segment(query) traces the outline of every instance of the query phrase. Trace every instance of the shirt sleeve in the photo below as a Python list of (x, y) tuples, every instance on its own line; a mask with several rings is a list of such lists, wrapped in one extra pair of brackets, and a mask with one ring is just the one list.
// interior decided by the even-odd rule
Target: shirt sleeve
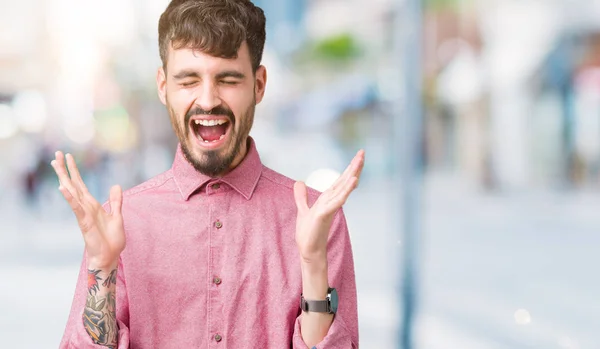
[[(84, 328), (82, 317), (87, 297), (87, 267), (86, 256), (84, 255), (76, 286), (74, 298), (64, 334), (60, 344), (59, 349), (107, 349), (107, 347), (95, 344)], [(128, 307), (128, 301), (125, 281), (123, 275), (123, 267), (120, 259), (119, 261), (117, 274), (116, 297), (116, 309), (117, 322), (119, 330), (118, 337), (118, 349), (129, 349), (129, 333), (128, 324), (129, 320)]]
[[(352, 247), (345, 217), (342, 208), (337, 213), (331, 228), (327, 249), (328, 267), (328, 274), (330, 287), (336, 288), (339, 298), (339, 306), (331, 326), (325, 338), (313, 348), (320, 349), (358, 349), (358, 327), (357, 296)], [(301, 313), (297, 318), (294, 326), (293, 343), (293, 349), (309, 349), (302, 339), (300, 321)]]

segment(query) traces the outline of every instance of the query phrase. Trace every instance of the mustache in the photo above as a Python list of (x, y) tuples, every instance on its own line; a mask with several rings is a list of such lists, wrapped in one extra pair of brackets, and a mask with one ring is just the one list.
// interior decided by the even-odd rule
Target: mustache
[(233, 112), (229, 109), (223, 106), (218, 106), (210, 110), (204, 110), (203, 108), (196, 106), (188, 111), (185, 117), (186, 124), (189, 124), (190, 118), (196, 115), (213, 115), (226, 116), (233, 125), (235, 118)]

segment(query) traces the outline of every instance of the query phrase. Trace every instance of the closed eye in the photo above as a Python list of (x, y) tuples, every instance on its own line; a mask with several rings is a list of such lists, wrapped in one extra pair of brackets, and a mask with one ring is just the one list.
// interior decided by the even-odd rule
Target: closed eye
[(192, 86), (198, 82), (194, 81), (191, 81), (189, 82), (185, 82), (181, 83), (181, 86), (185, 87), (189, 87)]
[(239, 84), (239, 81), (235, 80), (221, 80), (222, 85), (223, 84), (230, 85), (235, 85)]

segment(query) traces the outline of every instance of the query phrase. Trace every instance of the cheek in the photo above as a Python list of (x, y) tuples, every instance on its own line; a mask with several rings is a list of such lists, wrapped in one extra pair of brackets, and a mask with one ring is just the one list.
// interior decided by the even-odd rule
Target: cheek
[(193, 105), (194, 99), (189, 97), (189, 94), (184, 91), (175, 91), (168, 93), (167, 98), (168, 103), (173, 113), (174, 112), (178, 122), (182, 122), (186, 115)]
[(243, 116), (252, 105), (255, 99), (254, 90), (251, 88), (247, 88), (243, 90), (242, 89), (238, 90), (233, 89), (221, 91), (221, 98), (224, 104), (226, 104), (233, 112), (237, 119)]

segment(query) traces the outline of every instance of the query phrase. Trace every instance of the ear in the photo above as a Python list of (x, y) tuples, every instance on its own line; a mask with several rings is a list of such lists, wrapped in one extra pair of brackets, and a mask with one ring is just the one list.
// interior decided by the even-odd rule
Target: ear
[(255, 80), (256, 78), (255, 87), (255, 94), (256, 102), (257, 104), (261, 102), (264, 96), (265, 90), (266, 89), (267, 75), (266, 69), (262, 64), (257, 70), (255, 74)]
[(160, 67), (157, 72), (156, 80), (157, 84), (158, 94), (159, 98), (164, 105), (166, 105), (166, 74), (163, 68), (164, 67)]

